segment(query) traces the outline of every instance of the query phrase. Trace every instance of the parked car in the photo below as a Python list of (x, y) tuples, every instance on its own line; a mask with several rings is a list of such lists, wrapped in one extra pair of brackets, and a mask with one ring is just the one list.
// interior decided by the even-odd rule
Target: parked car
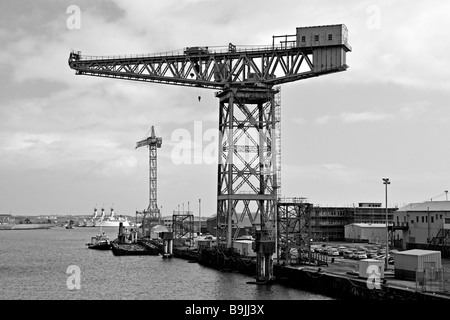
[(363, 259), (367, 259), (367, 256), (365, 252), (363, 251), (359, 251), (355, 253), (354, 252), (354, 256), (353, 254), (354, 259), (359, 260)]
[(345, 258), (352, 259), (354, 252), (350, 250), (345, 251), (343, 253), (343, 257)]
[(337, 250), (331, 249), (333, 250), (328, 250), (328, 255), (333, 256), (339, 256), (339, 251)]

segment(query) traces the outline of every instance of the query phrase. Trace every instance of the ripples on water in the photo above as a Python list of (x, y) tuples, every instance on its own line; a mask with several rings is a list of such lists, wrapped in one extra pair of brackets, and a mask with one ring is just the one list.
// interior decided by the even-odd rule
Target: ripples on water
[[(123, 300), (244, 300), (330, 300), (328, 297), (278, 285), (264, 286), (250, 285), (245, 283), (255, 279), (238, 273), (225, 273), (177, 258), (166, 260), (158, 256), (114, 256), (111, 251), (88, 250), (85, 244), (89, 242), (91, 237), (99, 233), (97, 228), (79, 228), (68, 230), (59, 226), (48, 230), (0, 231), (0, 299), (29, 300), (69, 300), (74, 299)], [(79, 266), (81, 273), (81, 290), (68, 290), (67, 283), (70, 274), (66, 274), (68, 267), (74, 265)], [(117, 228), (103, 228), (107, 235), (112, 239), (116, 238)]]

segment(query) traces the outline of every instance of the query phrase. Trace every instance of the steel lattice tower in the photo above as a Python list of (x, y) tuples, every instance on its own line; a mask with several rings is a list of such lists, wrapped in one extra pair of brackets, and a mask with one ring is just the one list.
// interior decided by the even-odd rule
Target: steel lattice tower
[(141, 217), (143, 234), (147, 235), (146, 229), (150, 229), (151, 223), (157, 222), (159, 223), (161, 218), (160, 215), (160, 211), (157, 204), (157, 149), (161, 147), (162, 142), (162, 138), (156, 137), (154, 129), (154, 126), (151, 127), (151, 135), (136, 143), (136, 149), (144, 146), (148, 146), (149, 150), (149, 205), (147, 209), (142, 212), (137, 212)]
[(268, 238), (276, 240), (275, 215), (277, 196), (277, 188), (276, 143), (275, 134), (276, 124), (274, 95), (276, 94), (276, 90), (235, 90), (231, 89), (222, 91), (217, 95), (220, 100), (219, 128), (220, 132), (220, 144), (218, 171), (218, 236), (226, 240), (227, 247), (231, 247), (232, 241), (238, 236), (239, 228), (238, 223), (243, 221), (246, 216), (257, 230), (266, 230)]

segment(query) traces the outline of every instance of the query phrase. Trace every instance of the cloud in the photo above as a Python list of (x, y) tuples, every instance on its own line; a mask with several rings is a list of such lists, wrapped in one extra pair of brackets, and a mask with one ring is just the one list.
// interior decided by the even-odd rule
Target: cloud
[(300, 125), (305, 125), (307, 122), (304, 118), (298, 117), (294, 118), (293, 117), (292, 121), (297, 124)]
[(349, 53), (347, 59), (350, 66), (349, 73), (341, 78), (345, 81), (368, 83), (372, 82), (385, 83), (393, 83), (411, 87), (443, 91), (447, 91), (450, 86), (450, 79), (446, 70), (450, 70), (450, 62), (445, 53), (450, 49), (450, 42), (441, 40), (446, 38), (446, 32), (450, 27), (450, 21), (447, 14), (450, 10), (450, 3), (446, 1), (435, 1), (432, 6), (422, 1), (412, 2), (402, 0), (398, 1), (378, 1), (375, 7), (372, 1), (359, 2), (361, 8), (377, 7), (379, 15), (379, 28), (368, 28), (367, 21), (373, 18), (374, 13), (364, 12), (351, 18), (348, 24), (349, 30), (349, 40), (354, 52)]
[(399, 114), (403, 119), (407, 121), (421, 116), (425, 114), (429, 109), (431, 105), (432, 104), (428, 101), (420, 101), (412, 103), (411, 103), (404, 106), (399, 109)]
[(372, 112), (368, 111), (370, 112), (348, 113), (344, 113), (339, 116), (340, 120), (345, 123), (349, 123), (370, 122), (376, 122), (389, 120), (393, 118), (393, 116), (389, 114), (383, 113)]
[(353, 124), (365, 122), (381, 122), (388, 121), (394, 118), (394, 116), (390, 114), (380, 112), (368, 111), (366, 112), (345, 112), (338, 115), (337, 116), (327, 115), (319, 117), (315, 120), (315, 124), (320, 125), (325, 125), (331, 122), (337, 122), (347, 124)]
[(327, 124), (335, 118), (335, 117), (327, 115), (319, 117), (315, 120), (315, 124), (319, 125), (323, 125)]
[(129, 176), (137, 171), (138, 163), (136, 156), (128, 154), (120, 155), (112, 159), (108, 160), (102, 161), (91, 168), (89, 172), (95, 176), (100, 175), (109, 178), (115, 178), (122, 176)]

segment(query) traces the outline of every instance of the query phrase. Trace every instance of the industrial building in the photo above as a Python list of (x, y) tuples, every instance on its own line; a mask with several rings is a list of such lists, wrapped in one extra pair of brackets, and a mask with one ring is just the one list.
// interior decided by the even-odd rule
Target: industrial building
[[(360, 224), (383, 224), (384, 228), (381, 232), (384, 234), (378, 238), (385, 242), (386, 234), (385, 228), (386, 216), (386, 208), (381, 207), (381, 203), (358, 203), (358, 206), (346, 207), (330, 207), (312, 206), (310, 213), (310, 236), (313, 241), (346, 241), (345, 230), (345, 226), (355, 223)], [(244, 221), (238, 223), (239, 230), (238, 237), (245, 235), (252, 234), (253, 230), (250, 221), (244, 219)], [(207, 218), (206, 225), (207, 232), (216, 236), (217, 221), (215, 216)], [(394, 214), (398, 207), (388, 209), (388, 220), (391, 225)], [(238, 228), (232, 228), (234, 233)]]
[(378, 224), (366, 223), (353, 223), (345, 226), (344, 225), (345, 241), (362, 242), (374, 243), (381, 244), (386, 243), (386, 224), (376, 223)]
[(15, 219), (14, 218), (11, 214), (1, 213), (0, 214), (0, 225), (7, 224), (13, 224), (15, 223)]
[[(252, 235), (253, 231), (253, 227), (249, 219), (247, 218), (242, 220), (243, 221), (236, 224), (234, 220), (233, 220), (232, 224), (233, 224), (232, 232), (237, 235), (237, 238), (247, 235)], [(207, 232), (214, 236), (217, 236), (217, 217), (215, 214), (215, 216), (206, 219), (206, 231)]]
[(428, 249), (441, 251), (445, 257), (449, 255), (450, 241), (450, 201), (429, 201), (421, 203), (411, 203), (401, 208), (395, 212), (393, 230), (400, 230), (403, 234), (403, 249)]
[[(204, 234), (208, 232), (207, 223), (207, 219), (206, 217), (202, 218), (200, 218), (200, 227), (199, 226), (199, 217), (194, 216), (193, 221), (193, 231), (194, 233), (198, 233), (200, 228), (200, 233)], [(161, 218), (161, 224), (165, 226), (168, 230), (172, 230), (173, 228), (173, 217), (171, 216), (165, 216)]]
[[(345, 226), (354, 223), (373, 224), (386, 223), (386, 208), (381, 207), (381, 203), (358, 203), (358, 206), (338, 207), (326, 207), (314, 206), (311, 213), (310, 224), (311, 222), (311, 238), (315, 241), (345, 241)], [(393, 208), (388, 208), (388, 223), (393, 221), (394, 212), (399, 209), (397, 207)]]

